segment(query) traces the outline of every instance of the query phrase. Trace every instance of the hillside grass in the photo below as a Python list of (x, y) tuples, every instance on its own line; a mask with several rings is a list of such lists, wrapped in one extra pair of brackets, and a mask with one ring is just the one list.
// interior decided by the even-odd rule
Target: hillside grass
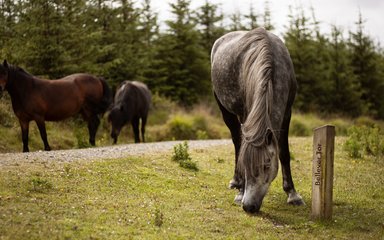
[(80, 161), (68, 163), (50, 162), (18, 163), (0, 169), (0, 239), (175, 239), (380, 239), (384, 236), (384, 160), (376, 158), (351, 159), (343, 149), (345, 138), (337, 136), (335, 145), (334, 196), (333, 217), (331, 221), (312, 221), (310, 217), (311, 207), (311, 181), (312, 137), (291, 137), (290, 142), (293, 157), (292, 168), (296, 188), (304, 198), (307, 205), (300, 207), (286, 205), (286, 195), (282, 190), (281, 172), (272, 184), (262, 206), (260, 215), (252, 216), (245, 214), (241, 208), (232, 202), (237, 191), (226, 188), (233, 173), (233, 149), (231, 145), (205, 149), (190, 150), (190, 158), (198, 164), (198, 172), (179, 167), (178, 163), (172, 160), (172, 151), (114, 160)]

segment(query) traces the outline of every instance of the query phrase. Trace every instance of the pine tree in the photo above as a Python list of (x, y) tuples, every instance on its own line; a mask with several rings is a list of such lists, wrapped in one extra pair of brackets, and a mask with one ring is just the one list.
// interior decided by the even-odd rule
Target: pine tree
[(218, 14), (218, 5), (214, 5), (206, 1), (204, 5), (199, 8), (196, 14), (197, 23), (200, 29), (201, 39), (201, 44), (204, 48), (208, 56), (210, 56), (212, 46), (216, 39), (217, 39), (225, 33), (225, 30), (222, 25), (223, 18), (223, 14)]
[(241, 13), (239, 11), (235, 11), (235, 12), (229, 15), (230, 20), (229, 31), (235, 31), (244, 30), (247, 28), (243, 25), (242, 20), (243, 22), (243, 17)]
[(0, 46), (1, 44), (0, 52), (0, 56), (7, 58), (8, 61), (13, 62), (19, 59), (17, 58), (18, 51), (15, 51), (17, 46), (17, 42), (15, 40), (19, 38), (16, 26), (17, 22), (19, 1), (3, 0), (0, 4)]
[(305, 112), (317, 110), (318, 108), (318, 101), (317, 97), (322, 94), (321, 87), (317, 81), (316, 76), (317, 72), (313, 70), (316, 68), (315, 63), (317, 60), (317, 53), (313, 38), (313, 32), (309, 27), (309, 18), (304, 15), (304, 11), (298, 8), (299, 14), (293, 15), (291, 7), (290, 9), (291, 14), (289, 16), (290, 20), (288, 29), (284, 37), (286, 45), (290, 53), (293, 64), (294, 65), (296, 78), (299, 86), (295, 102), (295, 108)]
[(264, 26), (263, 26), (266, 30), (270, 31), (274, 29), (274, 27), (272, 23), (271, 12), (269, 6), (269, 2), (268, 0), (264, 2), (264, 11), (263, 20)]
[(60, 10), (59, 3), (53, 0), (32, 0), (24, 3), (23, 10), (23, 14), (20, 15), (20, 28), (25, 30), (21, 33), (24, 37), (25, 41), (25, 47), (24, 51), (20, 53), (21, 57), (25, 62), (29, 71), (36, 75), (42, 75), (51, 78), (55, 78), (59, 77), (63, 74), (64, 58), (64, 48), (62, 47), (62, 43), (66, 36), (63, 26), (64, 19), (61, 14)]
[(327, 107), (335, 113), (339, 113), (350, 116), (355, 117), (359, 116), (362, 112), (362, 105), (360, 100), (361, 94), (360, 86), (355, 75), (354, 74), (350, 64), (349, 54), (346, 42), (342, 39), (342, 32), (337, 26), (332, 26), (332, 29), (330, 45), (330, 59), (329, 63), (330, 69), (330, 75), (329, 77), (332, 81), (332, 88), (327, 96), (333, 104)]
[(168, 97), (175, 101), (188, 106), (198, 101), (199, 96), (203, 96), (210, 91), (209, 74), (209, 62), (203, 48), (200, 45), (199, 34), (195, 28), (195, 25), (191, 15), (190, 5), (190, 1), (186, 0), (178, 0), (175, 4), (171, 3), (172, 12), (175, 16), (175, 20), (171, 21), (167, 21), (168, 29), (167, 33), (161, 35), (158, 44), (158, 51), (156, 55), (157, 62), (152, 67), (159, 70), (152, 80), (148, 79), (151, 88), (163, 95)]
[(255, 13), (255, 11), (254, 7), (252, 3), (250, 3), (249, 14), (244, 16), (246, 20), (248, 20), (247, 28), (250, 30), (254, 29), (260, 26), (258, 23), (258, 14)]
[(151, 69), (155, 62), (156, 46), (156, 40), (158, 39), (159, 35), (158, 15), (152, 9), (150, 0), (145, 0), (140, 11), (139, 24), (139, 28), (140, 44), (137, 46), (139, 49), (140, 68), (138, 74), (141, 81), (148, 82), (148, 78), (152, 78), (157, 69)]
[(370, 37), (364, 34), (364, 21), (360, 12), (358, 20), (356, 23), (357, 29), (355, 33), (350, 32), (350, 39), (349, 44), (351, 51), (352, 67), (353, 71), (357, 78), (362, 90), (362, 100), (367, 109), (365, 113), (376, 117), (380, 116), (378, 110), (380, 109), (383, 102), (383, 81), (380, 76), (378, 61), (378, 56), (375, 50), (375, 47)]

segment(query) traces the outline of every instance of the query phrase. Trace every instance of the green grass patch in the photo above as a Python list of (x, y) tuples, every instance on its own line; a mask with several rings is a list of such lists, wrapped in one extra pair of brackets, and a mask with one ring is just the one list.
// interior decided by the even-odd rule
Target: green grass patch
[(233, 174), (234, 151), (231, 145), (199, 150), (189, 150), (189, 155), (199, 166), (198, 172), (181, 168), (171, 160), (173, 152), (155, 154), (112, 160), (87, 162), (83, 161), (64, 163), (51, 161), (47, 162), (26, 162), (0, 168), (0, 239), (381, 239), (384, 233), (384, 177), (384, 162), (382, 158), (364, 158), (357, 161), (351, 158), (344, 149), (346, 138), (336, 138), (334, 184), (334, 198), (333, 217), (331, 221), (314, 221), (310, 220), (311, 204), (311, 181), (312, 137), (296, 137), (290, 139), (290, 147), (295, 157), (291, 164), (296, 188), (304, 198), (306, 205), (301, 207), (286, 205), (286, 195), (282, 189), (281, 173), (277, 176), (264, 200), (260, 214), (250, 217), (241, 208), (232, 202), (237, 191), (228, 189), (227, 185)]

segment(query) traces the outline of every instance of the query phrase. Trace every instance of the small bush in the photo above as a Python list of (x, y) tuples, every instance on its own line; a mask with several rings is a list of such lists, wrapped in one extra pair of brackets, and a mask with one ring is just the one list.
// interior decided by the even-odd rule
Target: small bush
[(365, 156), (372, 156), (377, 157), (384, 156), (384, 135), (381, 131), (380, 127), (376, 125), (371, 126), (367, 126), (363, 125), (364, 126), (355, 126), (351, 127), (348, 131), (348, 138), (345, 145), (345, 149), (351, 157), (356, 158), (361, 158)]
[(169, 134), (173, 139), (177, 140), (196, 139), (196, 136), (192, 121), (186, 117), (180, 116), (182, 115), (177, 115), (172, 118), (168, 123)]
[(292, 119), (291, 123), (290, 124), (290, 135), (297, 136), (309, 136), (311, 135), (311, 131), (305, 124), (300, 121), (296, 119)]
[(6, 128), (11, 128), (16, 125), (17, 127), (17, 124), (14, 124), (18, 122), (16, 116), (15, 116), (10, 102), (10, 98), (8, 94), (4, 94), (2, 98), (0, 98), (0, 126), (2, 126)]
[(172, 157), (172, 160), (178, 162), (181, 167), (195, 171), (198, 171), (198, 169), (197, 165), (191, 158), (188, 151), (189, 147), (187, 142), (185, 140), (185, 142), (178, 144), (174, 146), (174, 153)]

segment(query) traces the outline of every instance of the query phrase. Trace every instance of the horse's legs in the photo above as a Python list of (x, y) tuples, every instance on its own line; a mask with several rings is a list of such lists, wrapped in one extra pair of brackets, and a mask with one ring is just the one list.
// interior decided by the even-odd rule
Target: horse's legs
[(29, 121), (27, 121), (19, 120), (20, 125), (22, 134), (23, 150), (23, 152), (29, 152), (28, 142), (29, 128)]
[(236, 115), (231, 113), (227, 110), (224, 107), (220, 102), (217, 97), (215, 93), (214, 95), (222, 114), (223, 119), (226, 125), (229, 129), (231, 133), (232, 140), (235, 148), (235, 165), (234, 176), (229, 185), (230, 188), (235, 188), (239, 189), (243, 188), (243, 184), (244, 184), (242, 175), (238, 170), (237, 165), (239, 152), (241, 144), (241, 126), (239, 121)]
[(89, 143), (92, 145), (90, 146), (95, 146), (95, 139), (97, 130), (100, 123), (100, 121), (97, 115), (94, 115), (90, 117), (88, 121), (89, 140)]
[(284, 119), (283, 125), (283, 129), (280, 134), (279, 144), (280, 150), (280, 155), (279, 155), (282, 168), (283, 186), (283, 190), (287, 193), (288, 197), (287, 203), (295, 205), (303, 205), (304, 203), (301, 196), (296, 192), (292, 178), (291, 172), (290, 161), (290, 154), (288, 140), (289, 126), (291, 113), (289, 112), (289, 116)]
[(131, 122), (132, 127), (133, 129), (135, 141), (135, 143), (139, 143), (140, 142), (139, 131), (139, 120), (141, 120), (137, 117), (134, 117)]
[(44, 147), (45, 151), (50, 151), (51, 149), (48, 143), (47, 137), (46, 128), (44, 120), (36, 120), (36, 123), (38, 127), (40, 134), (42, 140), (44, 144)]
[(141, 128), (142, 142), (145, 142), (145, 136), (144, 138), (145, 132), (145, 128), (147, 120), (147, 116), (145, 116), (141, 118)]

